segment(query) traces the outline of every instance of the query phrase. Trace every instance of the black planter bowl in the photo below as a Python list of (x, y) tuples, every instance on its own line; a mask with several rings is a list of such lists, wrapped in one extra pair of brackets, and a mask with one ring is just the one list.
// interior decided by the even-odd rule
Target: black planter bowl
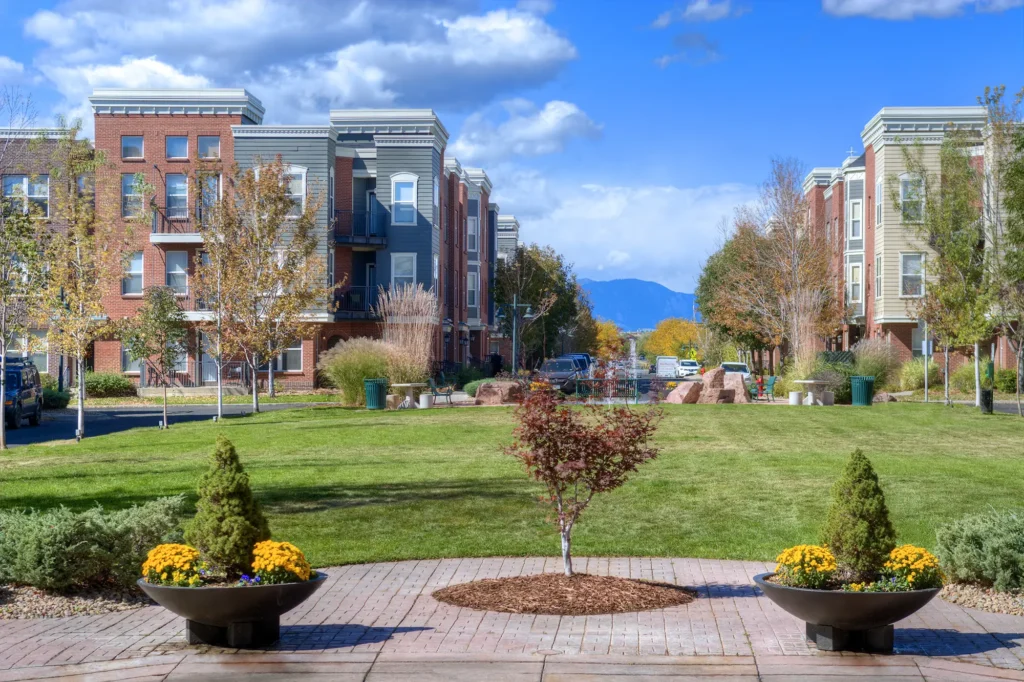
[(754, 576), (754, 582), (768, 598), (785, 611), (806, 622), (807, 637), (822, 650), (862, 650), (881, 653), (892, 653), (893, 635), (893, 624), (911, 615), (923, 607), (940, 592), (940, 588), (934, 588), (901, 592), (882, 592), (876, 593), (821, 590), (786, 586), (766, 580), (775, 573), (765, 573)]
[(161, 606), (186, 619), (186, 637), (189, 644), (227, 645), (234, 648), (263, 647), (278, 641), (280, 632), (280, 616), (301, 604), (322, 586), (328, 575), (322, 572), (318, 572), (307, 581), (274, 585), (244, 586), (177, 587), (151, 584), (142, 579), (136, 581), (142, 591)]

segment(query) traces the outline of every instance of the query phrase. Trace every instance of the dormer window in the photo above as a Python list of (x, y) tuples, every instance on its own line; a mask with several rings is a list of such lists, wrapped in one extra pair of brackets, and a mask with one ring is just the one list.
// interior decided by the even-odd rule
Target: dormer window
[(416, 201), (418, 176), (408, 173), (399, 173), (391, 176), (392, 184), (392, 200), (391, 221), (392, 225), (415, 225), (417, 221), (417, 210)]

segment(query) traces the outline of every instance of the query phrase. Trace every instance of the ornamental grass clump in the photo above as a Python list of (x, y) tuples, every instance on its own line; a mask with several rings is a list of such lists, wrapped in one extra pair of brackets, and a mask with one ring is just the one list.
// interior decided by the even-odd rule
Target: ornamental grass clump
[(814, 545), (799, 545), (787, 549), (780, 553), (776, 559), (777, 564), (776, 577), (779, 583), (788, 586), (815, 589), (823, 589), (831, 584), (835, 575), (837, 566), (835, 558), (828, 548)]
[(832, 500), (822, 534), (823, 544), (829, 548), (836, 558), (839, 576), (843, 581), (872, 582), (876, 580), (895, 545), (895, 533), (877, 476), (868, 458), (858, 449), (853, 452), (841, 476), (832, 489)]
[(197, 514), (186, 528), (185, 537), (187, 542), (197, 548), (206, 559), (230, 579), (234, 579), (246, 572), (253, 563), (253, 548), (256, 543), (269, 539), (270, 535), (268, 523), (252, 493), (248, 475), (244, 472), (233, 443), (219, 435), (209, 469), (202, 477), (198, 491)]

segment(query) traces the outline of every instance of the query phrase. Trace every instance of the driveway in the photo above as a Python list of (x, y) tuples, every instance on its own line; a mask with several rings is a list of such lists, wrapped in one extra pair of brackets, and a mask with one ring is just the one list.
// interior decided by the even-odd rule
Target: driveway
[[(86, 436), (106, 435), (140, 427), (156, 427), (163, 418), (162, 406), (150, 406), (98, 407), (86, 409)], [(20, 429), (7, 431), (8, 444), (12, 446), (35, 444), (58, 440), (71, 440), (75, 438), (76, 414), (72, 410), (44, 413), (44, 419), (40, 427), (31, 427), (24, 423)], [(216, 414), (216, 404), (204, 405), (168, 405), (168, 412), (170, 424), (213, 419)], [(297, 409), (325, 405), (325, 403), (261, 403), (260, 411), (275, 411), (285, 409)], [(251, 414), (251, 405), (224, 405), (223, 412), (226, 418)]]

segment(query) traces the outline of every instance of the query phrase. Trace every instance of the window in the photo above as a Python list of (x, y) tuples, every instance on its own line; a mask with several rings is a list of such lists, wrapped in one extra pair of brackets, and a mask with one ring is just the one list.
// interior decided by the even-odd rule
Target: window
[(876, 230), (882, 222), (883, 210), (883, 184), (882, 179), (878, 179), (876, 182), (875, 194), (876, 192), (875, 201), (875, 210), (876, 208), (875, 222)]
[(849, 303), (861, 303), (861, 288), (862, 284), (861, 277), (861, 264), (851, 264), (849, 267)]
[(172, 289), (176, 294), (187, 295), (188, 287), (188, 277), (187, 273), (188, 259), (188, 253), (184, 251), (168, 251), (166, 254), (166, 285)]
[(878, 254), (875, 258), (875, 287), (874, 296), (876, 299), (881, 297), (882, 287), (882, 255)]
[(924, 203), (924, 190), (923, 181), (919, 178), (911, 176), (903, 176), (900, 180), (900, 193), (902, 217), (905, 222), (919, 222), (923, 219)]
[(121, 368), (123, 373), (132, 374), (140, 374), (143, 362), (141, 358), (137, 359), (132, 359), (127, 348), (123, 344), (121, 347)]
[(121, 136), (121, 155), (122, 159), (140, 159), (144, 158), (144, 143), (143, 136)]
[(188, 140), (187, 136), (166, 136), (166, 159), (188, 159)]
[[(302, 372), (302, 341), (299, 339), (291, 342), (274, 360), (274, 370), (277, 372)], [(269, 365), (265, 364), (260, 367), (260, 371), (269, 371)]]
[(409, 285), (410, 286), (415, 285), (416, 277), (416, 254), (412, 253), (392, 253), (391, 262), (391, 285), (392, 289), (401, 286)]
[(166, 210), (168, 218), (175, 219), (188, 219), (188, 211), (187, 180), (185, 175), (181, 174), (168, 174), (166, 177)]
[(432, 260), (432, 273), (433, 289), (436, 295), (440, 296), (439, 289), (439, 255), (435, 253)]
[(210, 175), (202, 178), (202, 196), (200, 210), (199, 220), (202, 221), (206, 213), (214, 208), (220, 197), (221, 178), (220, 175)]
[(860, 201), (850, 201), (850, 239), (862, 239), (862, 205)]
[(333, 247), (328, 251), (327, 258), (327, 286), (332, 288), (335, 284), (335, 255), (334, 255)]
[(122, 295), (141, 295), (143, 288), (143, 252), (133, 252), (130, 257), (125, 275), (122, 281)]
[(393, 225), (415, 225), (417, 220), (416, 195), (418, 177), (409, 173), (399, 173), (392, 176), (392, 212), (391, 221)]
[(477, 251), (478, 245), (478, 228), (479, 219), (475, 217), (469, 217), (467, 224), (467, 249), (472, 252)]
[(468, 273), (467, 278), (467, 305), (472, 308), (477, 306), (478, 283), (479, 273)]
[(299, 218), (304, 210), (305, 196), (305, 169), (300, 169), (293, 167), (285, 175), (288, 191), (288, 195), (292, 202), (292, 207), (288, 212), (288, 217), (293, 218)]
[(900, 257), (900, 278), (901, 282), (900, 297), (921, 297), (924, 293), (924, 253), (902, 253)]
[(197, 139), (198, 155), (200, 159), (220, 159), (220, 136), (201, 136)]
[(22, 201), (23, 211), (27, 213), (31, 209), (41, 217), (49, 218), (49, 175), (32, 176), (26, 175), (4, 175), (3, 180), (3, 195), (12, 201), (14, 205)]
[(44, 374), (48, 372), (48, 335), (46, 330), (34, 330), (30, 332), (31, 340), (30, 354), (29, 356), (39, 372)]
[[(172, 373), (187, 374), (188, 372), (188, 362), (187, 347), (183, 344), (177, 344), (176, 345), (178, 353), (173, 364), (170, 369)], [(168, 347), (175, 345), (175, 344), (168, 343)]]
[(122, 174), (121, 192), (122, 198), (122, 217), (134, 217), (140, 214), (142, 207), (142, 197), (136, 182), (134, 174)]
[(433, 179), (433, 224), (435, 227), (439, 225), (440, 205), (439, 181), (436, 175)]

